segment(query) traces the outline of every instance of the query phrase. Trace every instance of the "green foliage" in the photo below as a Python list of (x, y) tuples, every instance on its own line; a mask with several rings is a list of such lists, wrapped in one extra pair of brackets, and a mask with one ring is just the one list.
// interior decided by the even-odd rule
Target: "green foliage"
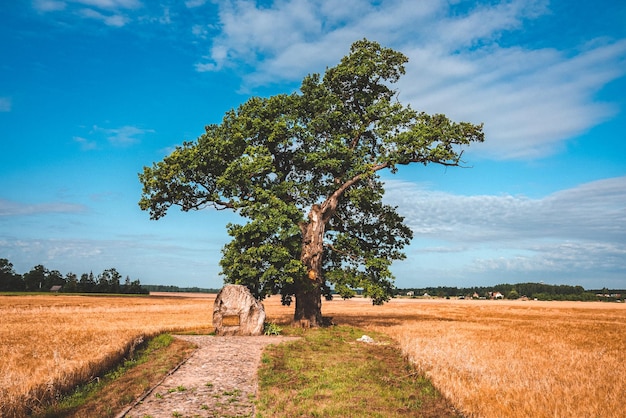
[(8, 259), (0, 258), (0, 291), (22, 291), (26, 290), (24, 282), (22, 276), (16, 273), (13, 267), (13, 265)]
[(263, 331), (264, 335), (280, 335), (283, 330), (280, 326), (274, 323), (270, 322), (266, 322), (265, 324), (264, 322), (264, 329)]
[(227, 228), (232, 241), (224, 247), (220, 265), (227, 282), (244, 284), (259, 298), (281, 293), (284, 303), (290, 303), (292, 295), (328, 295), (331, 284), (348, 298), (358, 287), (377, 304), (391, 298), (394, 278), (390, 270), (391, 262), (405, 258), (402, 251), (412, 237), (412, 232), (395, 208), (382, 203), (384, 188), (378, 172), (385, 169), (395, 173), (400, 165), (432, 163), (455, 167), (461, 163), (462, 147), (483, 140), (482, 125), (453, 122), (443, 115), (428, 115), (400, 104), (391, 86), (403, 75), (407, 58), (401, 53), (364, 39), (354, 43), (348, 55), (323, 75), (313, 74), (304, 77), (299, 92), (265, 98), (253, 97), (238, 107), (226, 113), (221, 123), (206, 126), (205, 133), (193, 142), (185, 142), (160, 162), (144, 168), (139, 178), (144, 187), (139, 207), (149, 212), (152, 219), (163, 218), (172, 205), (187, 211), (209, 207), (234, 210), (248, 221), (242, 225), (229, 224)]

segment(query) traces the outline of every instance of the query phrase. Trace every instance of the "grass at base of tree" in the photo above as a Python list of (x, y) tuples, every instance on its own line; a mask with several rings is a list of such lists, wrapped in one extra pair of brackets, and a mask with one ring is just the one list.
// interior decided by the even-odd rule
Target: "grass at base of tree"
[(460, 416), (446, 399), (434, 388), (429, 380), (415, 371), (402, 355), (396, 344), (384, 335), (367, 333), (375, 339), (374, 344), (357, 341), (366, 332), (356, 328), (340, 326), (307, 330), (285, 329), (285, 333), (302, 336), (300, 341), (268, 347), (263, 354), (259, 375), (259, 388), (257, 404), (257, 417), (285, 416), (294, 417), (341, 417), (345, 416), (398, 417), (414, 416), (427, 417), (447, 417)]
[(56, 417), (113, 417), (125, 408), (130, 405), (144, 393), (155, 385), (176, 366), (191, 354), (195, 347), (191, 344), (182, 340), (175, 339), (168, 334), (162, 334), (151, 339), (135, 353), (132, 358), (126, 360), (120, 365), (103, 376), (77, 388), (71, 393), (57, 401), (43, 412), (34, 416), (49, 418)]

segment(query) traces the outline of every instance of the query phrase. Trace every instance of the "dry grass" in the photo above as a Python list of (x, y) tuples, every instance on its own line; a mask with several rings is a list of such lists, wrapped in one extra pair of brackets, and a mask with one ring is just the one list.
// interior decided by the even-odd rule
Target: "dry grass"
[(349, 322), (383, 332), (397, 340), (410, 360), (430, 377), (436, 387), (467, 417), (625, 417), (624, 396), (626, 388), (626, 305), (603, 303), (442, 300), (424, 300), (400, 299), (381, 307), (370, 307), (366, 301), (334, 302), (325, 305), (327, 315), (334, 315), (342, 322)]
[(112, 297), (52, 296), (0, 296), (0, 412), (0, 416), (22, 416), (30, 410), (45, 404), (60, 393), (101, 374), (124, 358), (140, 341), (166, 331), (179, 331), (202, 328), (209, 329), (211, 325), (212, 301), (194, 298)]
[[(424, 300), (400, 299), (380, 307), (373, 307), (367, 300), (356, 299), (348, 301), (337, 300), (324, 303), (324, 315), (333, 316), (335, 322), (380, 331), (397, 340), (408, 357), (431, 378), (436, 387), (467, 416), (492, 417), (560, 417), (583, 416), (605, 417), (624, 416), (623, 395), (626, 391), (626, 304), (553, 302)], [(210, 330), (214, 295), (182, 298), (148, 297), (92, 297), (54, 295), (48, 296), (0, 296), (0, 416), (24, 415), (26, 405), (33, 407), (82, 380), (88, 379), (123, 358), (138, 340), (167, 331)], [(289, 323), (294, 308), (280, 306), (280, 299), (275, 297), (264, 301), (269, 320), (280, 323)]]

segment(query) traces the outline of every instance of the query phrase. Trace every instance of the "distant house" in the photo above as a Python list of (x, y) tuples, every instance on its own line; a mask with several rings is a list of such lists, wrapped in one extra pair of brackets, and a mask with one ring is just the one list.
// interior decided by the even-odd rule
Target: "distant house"
[(504, 295), (500, 292), (493, 292), (490, 294), (492, 299), (504, 299)]
[(406, 296), (410, 296), (410, 297), (414, 296), (414, 292), (412, 291), (408, 291), (406, 294)]
[(60, 285), (55, 285), (50, 288), (50, 292), (57, 293), (61, 290), (62, 286)]

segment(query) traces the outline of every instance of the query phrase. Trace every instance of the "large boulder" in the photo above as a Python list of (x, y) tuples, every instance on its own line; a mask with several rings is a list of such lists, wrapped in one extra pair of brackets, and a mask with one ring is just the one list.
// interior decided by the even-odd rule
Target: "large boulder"
[(248, 336), (261, 335), (263, 331), (266, 314), (263, 306), (251, 293), (248, 288), (242, 285), (226, 285), (218, 294), (215, 300), (213, 311), (213, 325), (215, 328), (216, 335), (233, 335)]

